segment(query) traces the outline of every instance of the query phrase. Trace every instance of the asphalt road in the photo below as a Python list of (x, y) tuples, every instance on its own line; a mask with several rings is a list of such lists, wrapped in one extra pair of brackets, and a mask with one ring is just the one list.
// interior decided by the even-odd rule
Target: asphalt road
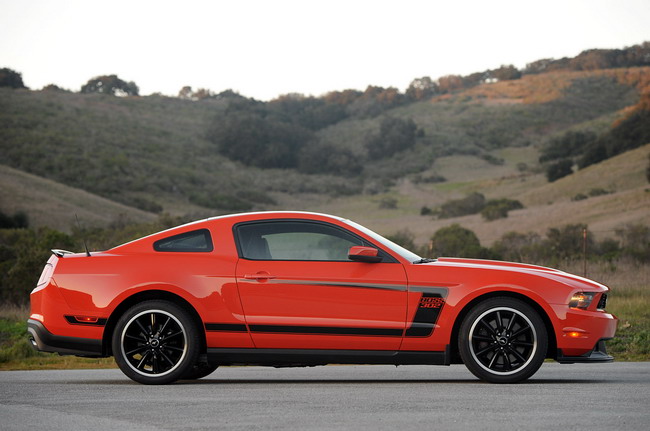
[(289, 369), (250, 367), (221, 368), (203, 380), (163, 386), (145, 386), (131, 382), (118, 370), (24, 371), (0, 372), (0, 430), (25, 429), (71, 430), (136, 429), (392, 429), (482, 429), (514, 430), (525, 429), (589, 429), (650, 430), (650, 363), (622, 363), (582, 365), (563, 365), (547, 362), (529, 382), (512, 385), (496, 385), (479, 382), (462, 366), (335, 366)]

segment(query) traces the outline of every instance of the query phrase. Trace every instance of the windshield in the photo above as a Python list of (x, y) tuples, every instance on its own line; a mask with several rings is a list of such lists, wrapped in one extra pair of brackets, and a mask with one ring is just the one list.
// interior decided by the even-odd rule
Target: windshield
[(350, 220), (345, 219), (344, 222), (349, 225), (362, 232), (383, 246), (389, 249), (402, 257), (410, 262), (417, 262), (423, 259), (416, 254), (393, 242), (389, 240), (369, 229)]

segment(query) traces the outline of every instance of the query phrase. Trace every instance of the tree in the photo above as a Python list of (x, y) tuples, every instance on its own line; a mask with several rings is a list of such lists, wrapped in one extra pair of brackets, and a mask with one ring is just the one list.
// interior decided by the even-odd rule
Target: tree
[(396, 153), (413, 147), (416, 141), (418, 128), (412, 119), (403, 119), (392, 117), (386, 117), (381, 121), (379, 134), (371, 134), (366, 137), (365, 145), (368, 151), (368, 154), (371, 159), (377, 159), (389, 157)]
[(81, 87), (81, 93), (97, 93), (122, 96), (139, 96), (139, 89), (133, 81), (127, 82), (114, 75), (104, 75), (91, 78), (86, 84)]
[(182, 87), (178, 94), (178, 98), (182, 99), (191, 100), (192, 98), (193, 91), (191, 86), (185, 86), (183, 87)]
[(304, 146), (300, 151), (298, 159), (298, 167), (301, 172), (312, 174), (320, 173), (325, 174), (348, 176), (358, 176), (363, 168), (357, 157), (348, 148), (339, 148), (327, 143), (317, 143)]
[(572, 167), (573, 163), (571, 159), (562, 159), (548, 166), (546, 170), (546, 175), (549, 182), (553, 182), (559, 179), (569, 175), (573, 173)]
[(41, 91), (54, 92), (65, 93), (69, 93), (70, 91), (60, 87), (55, 84), (49, 84), (45, 86), (44, 86)]
[(462, 77), (458, 75), (449, 75), (438, 78), (438, 87), (441, 93), (449, 93), (455, 90), (458, 90), (464, 88), (464, 82)]
[(640, 224), (631, 224), (615, 230), (616, 235), (621, 238), (623, 254), (644, 263), (650, 261), (650, 227)]
[(521, 72), (517, 68), (512, 65), (503, 65), (498, 69), (491, 71), (492, 76), (500, 81), (509, 80), (515, 80), (521, 78)]
[(472, 258), (493, 258), (497, 257), (493, 252), (481, 246), (478, 238), (474, 232), (468, 229), (461, 227), (458, 223), (453, 225), (439, 229), (431, 238), (431, 249), (433, 256), (461, 257)]
[(481, 215), (485, 220), (490, 221), (495, 220), (501, 218), (507, 218), (510, 210), (522, 209), (523, 205), (517, 200), (513, 200), (506, 198), (502, 199), (489, 200), (481, 211)]
[(22, 74), (11, 69), (7, 68), (0, 68), (0, 87), (8, 87), (16, 89), (21, 89), (26, 88), (23, 82), (22, 78)]
[(430, 77), (426, 76), (421, 78), (417, 78), (412, 81), (406, 91), (406, 95), (410, 100), (414, 101), (418, 101), (425, 100), (430, 98), (438, 92), (438, 86)]
[(589, 131), (569, 131), (561, 136), (551, 139), (542, 149), (539, 161), (542, 163), (570, 157), (576, 157), (582, 155), (590, 148), (594, 146), (597, 140), (596, 133)]
[(540, 236), (536, 233), (530, 232), (525, 234), (516, 232), (508, 232), (502, 236), (500, 240), (496, 241), (492, 249), (503, 257), (506, 261), (526, 262), (533, 263), (538, 261), (540, 257), (541, 245), (542, 241)]
[[(581, 224), (570, 224), (559, 228), (552, 228), (547, 231), (547, 238), (544, 242), (544, 248), (549, 254), (548, 258), (555, 259), (567, 259), (578, 258), (583, 254), (584, 230), (587, 229), (587, 225)], [(593, 234), (587, 230), (587, 249), (591, 250), (594, 246)]]
[(231, 100), (224, 114), (220, 116), (212, 126), (208, 134), (208, 139), (214, 143), (219, 153), (233, 160), (239, 161), (245, 164), (265, 168), (295, 168), (298, 163), (298, 154), (301, 148), (309, 143), (314, 137), (311, 131), (272, 114), (263, 103), (248, 99), (235, 99)]

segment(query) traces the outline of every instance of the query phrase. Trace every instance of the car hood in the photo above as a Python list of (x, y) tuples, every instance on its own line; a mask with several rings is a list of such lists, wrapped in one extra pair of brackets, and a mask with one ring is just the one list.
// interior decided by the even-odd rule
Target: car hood
[(586, 286), (600, 290), (609, 290), (606, 286), (589, 279), (552, 268), (528, 264), (512, 262), (476, 259), (460, 258), (440, 257), (431, 265), (459, 266), (465, 268), (487, 269), (497, 271), (522, 273), (544, 278), (558, 282), (572, 287), (581, 288)]

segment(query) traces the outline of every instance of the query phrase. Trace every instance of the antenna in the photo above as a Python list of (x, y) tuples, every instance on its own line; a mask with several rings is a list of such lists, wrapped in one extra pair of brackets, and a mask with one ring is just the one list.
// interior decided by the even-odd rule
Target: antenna
[(86, 253), (87, 257), (91, 257), (91, 255), (88, 249), (85, 238), (83, 235), (81, 226), (77, 215), (75, 212), (75, 216), (77, 224), (81, 234), (82, 234), (82, 239)]

